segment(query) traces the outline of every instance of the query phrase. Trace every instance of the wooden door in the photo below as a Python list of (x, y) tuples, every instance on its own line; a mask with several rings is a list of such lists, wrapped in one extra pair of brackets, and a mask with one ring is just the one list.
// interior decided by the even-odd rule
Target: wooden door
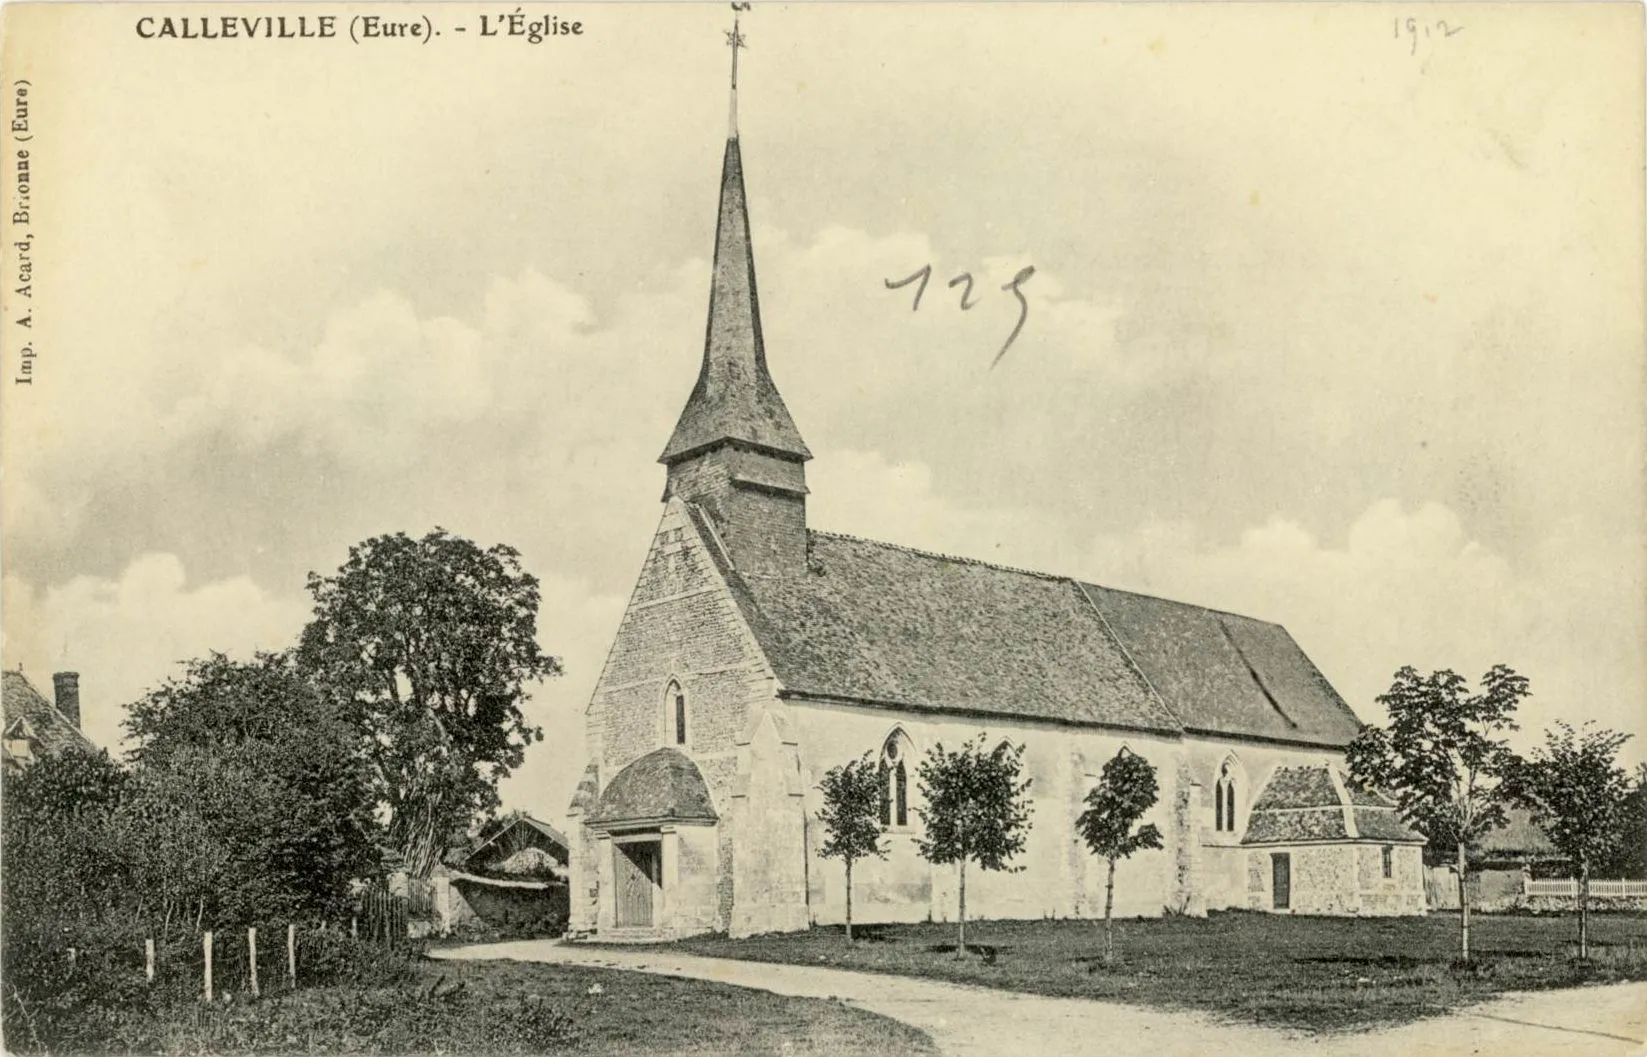
[(616, 924), (620, 927), (650, 927), (654, 922), (655, 895), (661, 884), (661, 842), (657, 841), (624, 842), (614, 845), (616, 892)]
[(1272, 893), (1274, 910), (1290, 909), (1290, 855), (1286, 853), (1272, 853)]

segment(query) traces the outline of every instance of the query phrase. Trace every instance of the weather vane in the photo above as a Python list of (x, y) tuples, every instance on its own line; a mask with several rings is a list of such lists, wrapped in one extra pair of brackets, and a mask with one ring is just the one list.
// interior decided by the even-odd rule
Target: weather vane
[(731, 30), (725, 31), (726, 41), (732, 52), (731, 77), (731, 92), (729, 126), (729, 138), (737, 138), (737, 73), (738, 51), (747, 47), (746, 38), (740, 33), (739, 20), (741, 13), (750, 11), (750, 2), (735, 2), (730, 5), (734, 13), (734, 24)]

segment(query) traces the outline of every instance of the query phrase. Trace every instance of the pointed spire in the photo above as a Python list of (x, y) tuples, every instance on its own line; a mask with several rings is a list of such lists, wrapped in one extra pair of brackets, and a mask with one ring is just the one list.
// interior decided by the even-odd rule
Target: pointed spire
[(739, 141), (734, 127), (725, 147), (705, 349), (700, 375), (660, 461), (668, 465), (721, 441), (737, 441), (789, 460), (800, 461), (811, 457), (768, 371), (763, 342)]

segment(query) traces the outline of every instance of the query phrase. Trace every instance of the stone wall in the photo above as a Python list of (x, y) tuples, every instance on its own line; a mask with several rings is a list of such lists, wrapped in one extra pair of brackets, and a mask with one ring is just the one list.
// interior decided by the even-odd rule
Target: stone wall
[(1155, 823), (1167, 837), (1169, 849), (1140, 853), (1118, 865), (1115, 896), (1117, 916), (1158, 915), (1174, 900), (1176, 845), (1173, 805), (1182, 748), (1177, 739), (1015, 719), (919, 714), (828, 702), (787, 701), (800, 748), (806, 800), (811, 920), (831, 924), (844, 921), (844, 871), (839, 861), (818, 857), (824, 834), (816, 821), (821, 804), (816, 787), (824, 772), (870, 751), (877, 754), (893, 730), (901, 729), (910, 739), (909, 825), (888, 834), (888, 859), (863, 861), (854, 870), (854, 921), (952, 921), (957, 914), (957, 872), (954, 866), (934, 867), (920, 858), (915, 842), (920, 827), (918, 782), (914, 766), (935, 742), (953, 748), (983, 732), (991, 743), (1004, 738), (1027, 746), (1024, 757), (1035, 810), (1025, 850), (1013, 861), (1020, 873), (989, 872), (970, 865), (967, 874), (968, 918), (1101, 917), (1107, 864), (1088, 853), (1075, 827), (1081, 800), (1104, 766), (1124, 744), (1156, 765), (1161, 779), (1162, 796), (1146, 821)]
[(1360, 890), (1359, 912), (1364, 915), (1392, 915), (1423, 914), (1426, 908), (1422, 855), (1422, 847), (1417, 845), (1391, 845), (1392, 877), (1383, 877), (1383, 845), (1363, 844), (1358, 846), (1358, 875)]
[(586, 820), (595, 807), (600, 786), (598, 766), (592, 760), (587, 765), (567, 811), (565, 831), (568, 837), (568, 934), (575, 936), (592, 930), (596, 927), (600, 894), (600, 871), (596, 858), (598, 843), (595, 832), (587, 826)]
[[(686, 936), (714, 930), (718, 927), (722, 917), (718, 894), (717, 864), (720, 830), (723, 826), (679, 826), (675, 828), (673, 848), (666, 844), (664, 862), (668, 904), (667, 926), (674, 935)], [(671, 849), (674, 854), (673, 869), (669, 860)]]
[(1275, 912), (1272, 856), (1282, 852), (1290, 857), (1290, 906), (1281, 913), (1344, 916), (1375, 916), (1423, 914), (1425, 907), (1422, 849), (1415, 845), (1392, 845), (1393, 878), (1382, 878), (1382, 843), (1348, 842), (1257, 847), (1246, 850), (1246, 907)]
[(706, 513), (744, 576), (789, 575), (804, 571), (806, 558), (805, 485), (803, 464), (727, 444), (671, 466), (667, 486), (668, 495), (697, 503)]
[[(1202, 836), (1201, 868), (1202, 895), (1208, 909), (1250, 906), (1251, 900), (1246, 850), (1240, 845), (1251, 807), (1277, 768), (1332, 764), (1342, 766), (1342, 752), (1326, 748), (1296, 747), (1242, 741), (1231, 738), (1194, 735), (1184, 738), (1186, 762), (1191, 776), (1199, 783), (1198, 819)], [(1231, 764), (1236, 783), (1236, 818), (1234, 831), (1217, 831), (1214, 798), (1219, 772), (1227, 760)]]
[[(709, 829), (707, 849), (694, 834), (681, 884), (697, 884), (705, 869), (712, 929), (728, 929), (734, 905), (735, 844), (729, 815), (739, 779), (740, 738), (754, 716), (774, 699), (775, 681), (707, 550), (715, 542), (702, 538), (679, 500), (667, 503), (587, 712), (588, 744), (601, 788), (638, 757), (668, 745), (687, 754), (700, 770), (723, 824)], [(600, 904), (600, 879), (611, 870), (589, 846), (594, 840), (575, 805), (568, 819), (572, 851), (574, 928), (588, 928), (612, 912), (603, 905), (593, 914), (589, 890)], [(687, 700), (687, 742), (676, 744), (672, 702), (665, 691), (677, 681)]]
[(732, 801), (732, 826), (735, 836), (733, 901), (729, 932), (735, 936), (802, 929), (808, 926), (804, 805), (797, 750), (787, 722), (773, 705), (757, 718), (743, 741), (737, 788)]

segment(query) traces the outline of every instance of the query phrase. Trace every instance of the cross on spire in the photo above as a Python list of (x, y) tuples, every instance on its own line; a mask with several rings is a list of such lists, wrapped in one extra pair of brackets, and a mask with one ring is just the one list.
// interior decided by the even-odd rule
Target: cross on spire
[(746, 39), (740, 32), (739, 20), (741, 13), (750, 10), (750, 3), (746, 1), (731, 3), (734, 14), (734, 24), (731, 30), (725, 31), (726, 41), (732, 52), (730, 109), (729, 120), (729, 139), (738, 138), (737, 121), (737, 91), (738, 51), (747, 47)]

